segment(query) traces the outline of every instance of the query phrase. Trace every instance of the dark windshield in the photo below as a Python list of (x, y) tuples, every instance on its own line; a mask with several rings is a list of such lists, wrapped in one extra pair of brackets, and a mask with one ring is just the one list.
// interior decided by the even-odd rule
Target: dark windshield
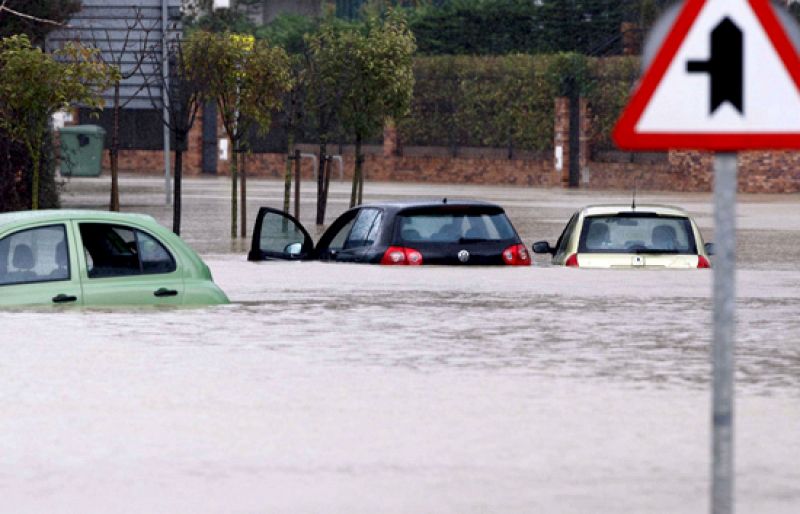
[(398, 218), (400, 242), (409, 243), (459, 243), (493, 241), (513, 240), (517, 238), (516, 233), (505, 214), (501, 212), (413, 212), (401, 214)]
[(679, 254), (696, 254), (697, 250), (691, 225), (689, 218), (677, 216), (660, 216), (653, 214), (622, 213), (617, 215), (591, 216), (584, 219), (579, 245), (579, 253), (656, 253)]

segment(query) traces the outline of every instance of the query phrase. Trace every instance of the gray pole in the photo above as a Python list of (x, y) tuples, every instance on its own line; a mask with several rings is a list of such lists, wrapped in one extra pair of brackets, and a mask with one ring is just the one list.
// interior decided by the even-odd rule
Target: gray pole
[(165, 189), (166, 205), (170, 205), (172, 200), (171, 196), (170, 163), (171, 152), (170, 145), (170, 130), (166, 123), (169, 121), (169, 70), (168, 37), (169, 32), (168, 25), (168, 18), (169, 0), (162, 0), (162, 77), (163, 81), (162, 92), (163, 120), (164, 118), (163, 131), (164, 164), (165, 176)]
[(736, 233), (737, 153), (722, 153), (715, 156), (714, 167), (715, 238), (716, 255), (714, 266), (714, 298), (712, 359), (713, 363), (713, 426), (712, 499), (711, 514), (732, 514), (734, 510), (734, 458), (733, 435), (734, 371), (735, 293)]

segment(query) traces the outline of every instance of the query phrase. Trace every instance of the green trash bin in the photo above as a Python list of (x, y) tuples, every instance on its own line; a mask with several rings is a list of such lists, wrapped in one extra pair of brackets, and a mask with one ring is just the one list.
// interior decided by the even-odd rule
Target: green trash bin
[(101, 162), (104, 143), (105, 131), (102, 127), (95, 125), (78, 125), (76, 126), (67, 126), (60, 129), (61, 153), (61, 176), (99, 177), (101, 173)]

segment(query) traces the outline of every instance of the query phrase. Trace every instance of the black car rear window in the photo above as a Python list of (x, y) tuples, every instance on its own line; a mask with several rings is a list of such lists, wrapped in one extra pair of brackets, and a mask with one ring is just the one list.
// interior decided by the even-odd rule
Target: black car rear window
[(513, 240), (517, 238), (516, 232), (506, 216), (502, 211), (494, 210), (431, 210), (404, 212), (398, 216), (399, 241), (406, 243), (456, 243)]
[(697, 250), (691, 223), (687, 217), (677, 216), (662, 216), (649, 213), (626, 213), (615, 215), (592, 216), (584, 218), (579, 244), (579, 253), (657, 253), (680, 254), (696, 254)]

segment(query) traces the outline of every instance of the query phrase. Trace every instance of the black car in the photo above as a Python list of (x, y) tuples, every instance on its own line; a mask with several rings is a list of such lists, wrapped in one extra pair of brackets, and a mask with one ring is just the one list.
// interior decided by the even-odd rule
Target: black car
[(327, 229), (315, 247), (312, 239), (304, 227), (292, 216), (281, 211), (264, 207), (260, 209), (255, 225), (251, 250), (248, 256), (249, 261), (276, 260), (314, 260), (391, 265), (451, 264), (460, 265), (507, 265), (528, 266), (532, 263), (530, 255), (501, 207), (490, 203), (475, 201), (444, 201), (387, 202), (364, 205), (346, 211)]

